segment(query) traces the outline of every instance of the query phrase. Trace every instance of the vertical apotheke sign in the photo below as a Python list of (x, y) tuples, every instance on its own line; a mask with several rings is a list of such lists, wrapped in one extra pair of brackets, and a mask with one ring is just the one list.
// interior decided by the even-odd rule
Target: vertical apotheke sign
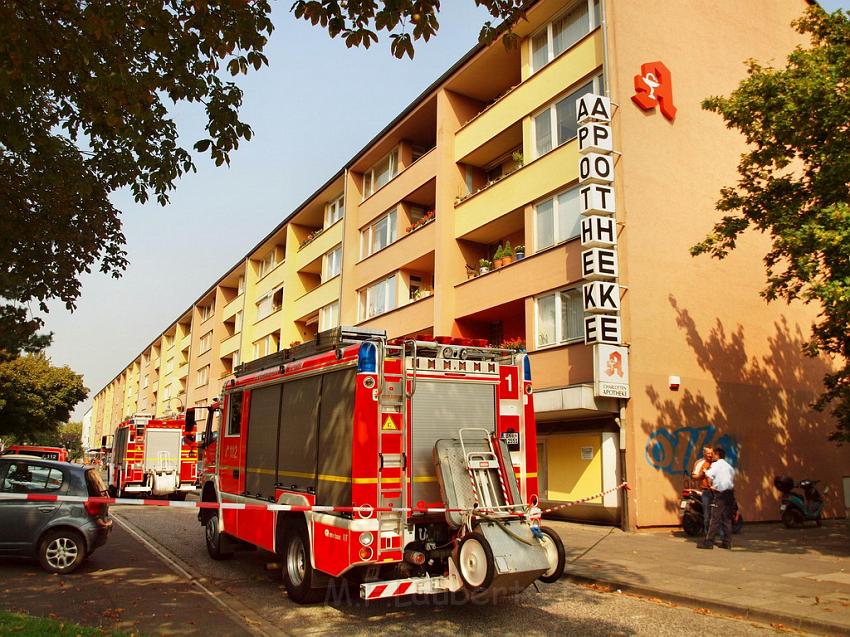
[[(613, 187), (614, 175), (613, 141), (611, 125), (611, 105), (609, 97), (587, 94), (577, 100), (576, 106), (578, 129), (579, 159), (579, 196), (581, 219), (581, 244), (584, 249), (581, 255), (582, 275), (585, 281), (582, 288), (585, 344), (594, 346), (594, 383), (596, 395), (629, 398), (627, 374), (612, 378), (619, 370), (628, 369), (628, 349), (621, 346), (622, 336), (620, 313), (620, 294), (616, 223), (616, 200)], [(609, 360), (615, 359), (618, 365), (609, 365)], [(611, 372), (606, 378), (604, 372)]]

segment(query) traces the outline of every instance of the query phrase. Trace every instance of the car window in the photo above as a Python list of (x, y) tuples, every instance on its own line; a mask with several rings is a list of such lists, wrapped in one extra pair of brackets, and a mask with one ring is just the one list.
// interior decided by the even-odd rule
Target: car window
[(23, 493), (42, 493), (60, 490), (64, 481), (64, 473), (58, 469), (25, 462), (13, 462), (8, 465), (8, 469), (0, 485), (0, 492)]

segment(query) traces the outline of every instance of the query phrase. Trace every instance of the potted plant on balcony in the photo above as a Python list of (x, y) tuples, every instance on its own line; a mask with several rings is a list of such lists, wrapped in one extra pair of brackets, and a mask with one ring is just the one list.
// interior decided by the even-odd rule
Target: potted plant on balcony
[(493, 260), (493, 264), (496, 269), (501, 268), (503, 264), (504, 249), (501, 243), (500, 243), (495, 251)]
[(489, 272), (492, 266), (492, 262), (486, 259), (479, 259), (479, 274), (483, 275)]
[(508, 265), (512, 263), (514, 259), (514, 251), (511, 246), (510, 241), (506, 241), (503, 253), (503, 265)]
[(521, 337), (516, 337), (507, 339), (500, 343), (499, 348), (504, 349), (516, 351), (526, 351), (526, 347), (525, 340)]
[(514, 248), (515, 256), (516, 260), (518, 261), (524, 258), (525, 258), (525, 246), (523, 245), (518, 245)]

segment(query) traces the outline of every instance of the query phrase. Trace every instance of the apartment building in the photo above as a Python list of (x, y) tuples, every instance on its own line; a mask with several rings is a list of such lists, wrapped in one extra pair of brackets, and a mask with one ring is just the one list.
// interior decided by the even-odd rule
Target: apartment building
[[(776, 519), (779, 505), (770, 480), (778, 473), (810, 474), (838, 485), (850, 454), (825, 441), (833, 422), (807, 409), (829, 364), (801, 355), (813, 309), (762, 302), (764, 238), (748, 235), (725, 262), (690, 257), (688, 249), (711, 229), (720, 187), (733, 183), (742, 140), (699, 104), (708, 95), (729, 93), (745, 74), (743, 60), (751, 57), (779, 62), (799, 41), (789, 24), (807, 5), (801, 0), (709, 3), (539, 0), (516, 27), (519, 45), (507, 49), (501, 42), (473, 48), (188, 308), (94, 397), (92, 444), (124, 417), (139, 411), (159, 415), (210, 402), (237, 365), (313, 337), (319, 331), (341, 324), (383, 328), (390, 337), (421, 334), (484, 338), (495, 344), (523, 341), (531, 357), (539, 433), (541, 499), (553, 505), (610, 492), (560, 512), (570, 517), (643, 526), (675, 524), (679, 491), (703, 445), (723, 445), (739, 471), (738, 494), (746, 519)], [(609, 113), (595, 118), (610, 139), (579, 142), (579, 97), (597, 95)], [(488, 272), (480, 264), (508, 242), (525, 256)], [(593, 204), (582, 200), (586, 184), (600, 183), (613, 198)], [(581, 236), (587, 221), (607, 224), (608, 239)], [(585, 160), (614, 168), (605, 179), (579, 166)], [(599, 384), (605, 367), (620, 378), (614, 391)], [(844, 512), (839, 493), (829, 504), (831, 512)], [(612, 254), (613, 277), (598, 272)], [(586, 343), (596, 338), (612, 344), (610, 350)], [(626, 479), (631, 491), (608, 491)]]

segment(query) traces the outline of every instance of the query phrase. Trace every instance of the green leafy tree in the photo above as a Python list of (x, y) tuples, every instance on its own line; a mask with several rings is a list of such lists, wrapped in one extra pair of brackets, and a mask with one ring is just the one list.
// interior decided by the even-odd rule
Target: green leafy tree
[(52, 367), (44, 354), (28, 354), (0, 364), (0, 436), (12, 435), (18, 438), (35, 438), (55, 431), (61, 423), (67, 422), (73, 408), (87, 396), (88, 391), (83, 384), (82, 377), (67, 367)]
[(722, 189), (718, 209), (726, 214), (704, 240), (692, 248), (692, 253), (724, 258), (744, 231), (751, 227), (770, 236), (773, 245), (764, 258), (768, 279), (762, 294), (768, 301), (783, 299), (815, 303), (821, 309), (805, 352), (813, 357), (823, 353), (833, 358), (837, 368), (825, 377), (825, 390), (814, 406), (820, 410), (830, 404), (839, 424), (831, 439), (850, 442), (850, 15), (838, 11), (830, 15), (814, 5), (794, 24), (799, 32), (811, 37), (811, 47), (795, 49), (789, 56), (785, 68), (772, 68), (749, 60), (748, 75), (729, 97), (712, 97), (703, 101), (703, 108), (720, 114), (728, 127), (740, 130), (749, 146), (738, 167), (738, 184)]
[(126, 187), (140, 204), (152, 197), (165, 206), (179, 176), (196, 169), (190, 151), (180, 145), (177, 128), (167, 108), (182, 101), (197, 104), (207, 112), (206, 135), (193, 146), (220, 165), (229, 162), (230, 153), (253, 135), (249, 125), (239, 120), (242, 92), (231, 78), (268, 64), (262, 52), (272, 29), (268, 0), (151, 0), (120, 2), (92, 2), (88, 0), (6, 0), (0, 4), (0, 209), (0, 299), (8, 301), (5, 311), (19, 320), (0, 322), (0, 343), (15, 342), (9, 349), (27, 349), (41, 323), (36, 319), (20, 320), (19, 306), (35, 299), (46, 312), (46, 300), (59, 299), (72, 310), (80, 291), (79, 275), (96, 268), (117, 278), (126, 266), (119, 212), (109, 199), (112, 192)]
[[(366, 48), (377, 42), (381, 31), (389, 33), (391, 53), (398, 58), (414, 56), (414, 42), (421, 39), (426, 42), (437, 33), (439, 26), (437, 16), (440, 9), (440, 0), (395, 0), (391, 2), (379, 2), (375, 0), (346, 1), (342, 0), (296, 0), (292, 7), (293, 15), (325, 28), (331, 37), (341, 37), (348, 47), (362, 46)], [(483, 6), (493, 19), (482, 26), (479, 37), (482, 42), (490, 42), (499, 36), (503, 36), (505, 45), (509, 47), (515, 45), (517, 37), (511, 31), (512, 26), (525, 16), (528, 0), (473, 0), (477, 6)]]

